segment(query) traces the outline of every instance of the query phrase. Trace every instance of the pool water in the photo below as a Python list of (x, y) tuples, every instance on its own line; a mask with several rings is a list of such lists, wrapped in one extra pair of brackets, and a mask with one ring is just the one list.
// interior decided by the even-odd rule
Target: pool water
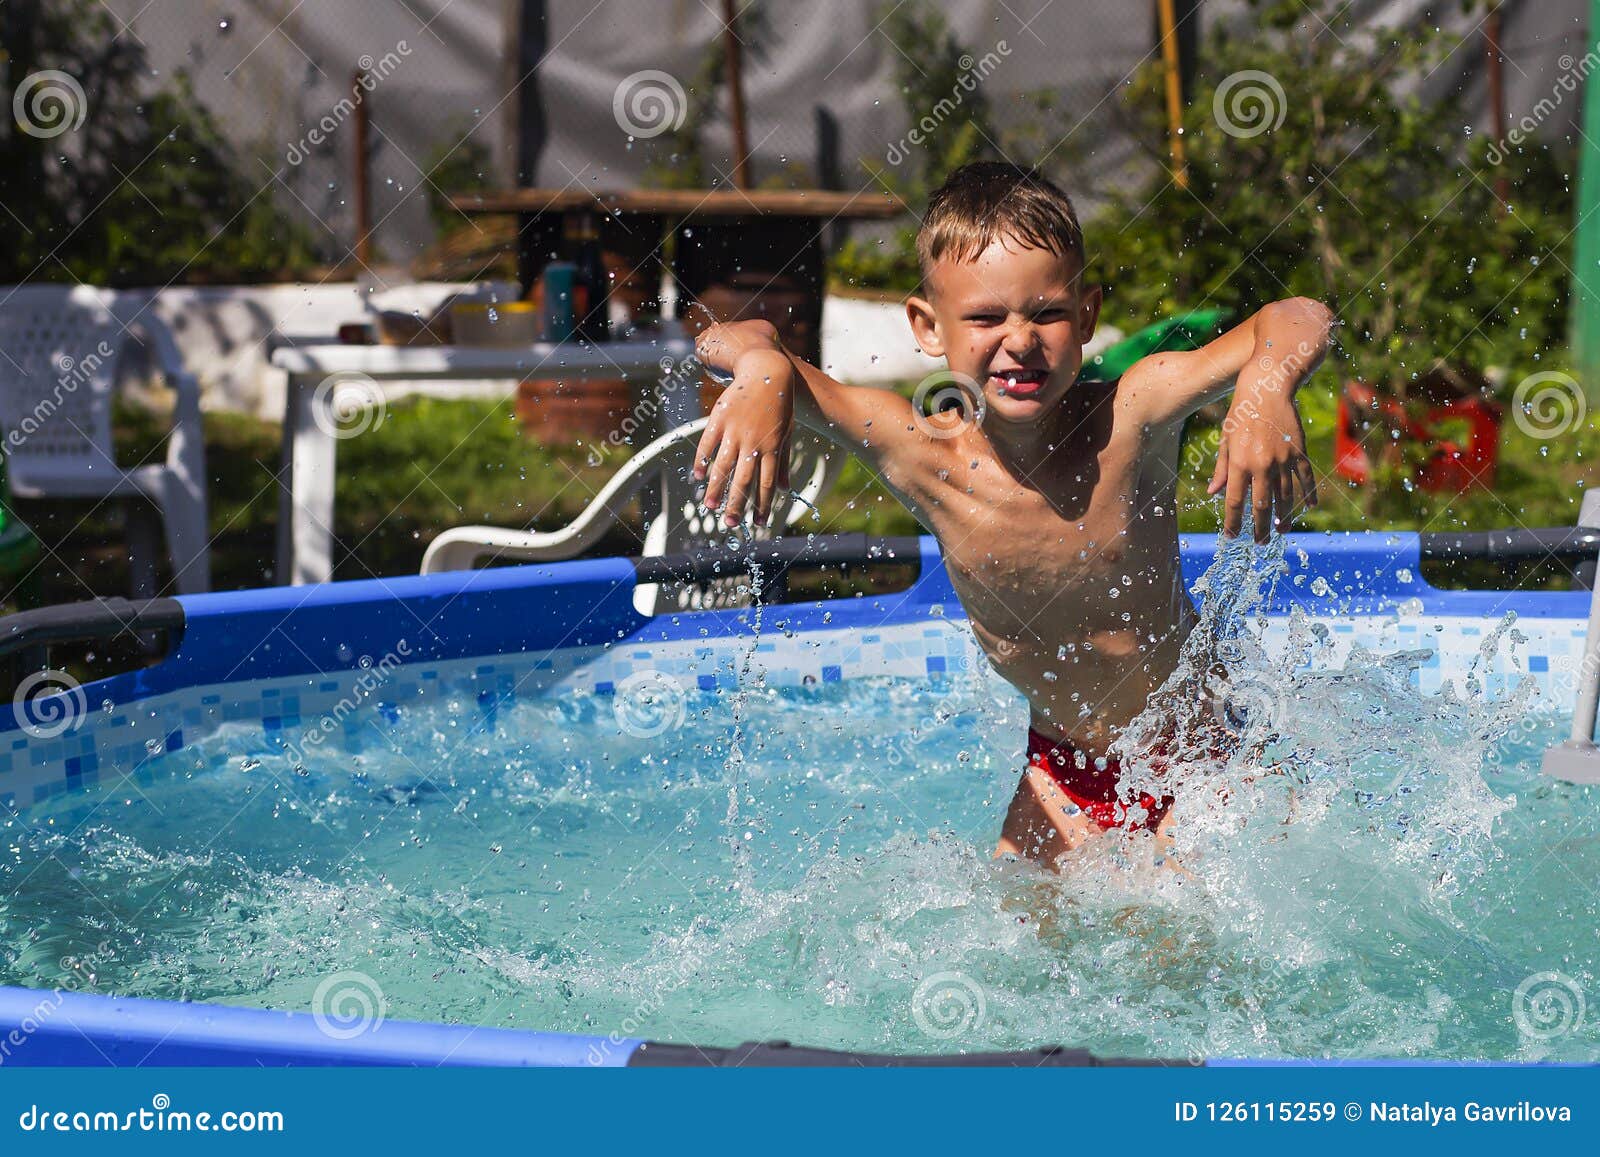
[[(986, 669), (935, 682), (873, 679), (778, 690), (747, 674), (739, 692), (684, 691), (645, 680), (614, 697), (566, 693), (508, 703), (487, 725), (474, 703), (445, 701), (365, 718), (361, 751), (320, 746), (298, 761), (239, 728), (170, 755), (186, 773), (147, 789), (91, 795), (88, 815), (42, 810), (0, 820), (0, 983), (301, 1010), (332, 1003), (331, 1013), (523, 1027), (718, 1045), (759, 1038), (878, 1051), (935, 1052), (1066, 1044), (1124, 1056), (1407, 1056), (1540, 1059), (1600, 1059), (1595, 962), (1600, 913), (1600, 791), (1541, 780), (1538, 755), (1566, 732), (1557, 712), (1533, 713), (1522, 699), (1486, 703), (1471, 685), (1424, 697), (1409, 685), (1414, 656), (1355, 655), (1335, 668), (1301, 670), (1302, 654), (1324, 644), (1304, 621), (1270, 645), (1236, 598), (1212, 641), (1227, 652), (1233, 685), (1272, 688), (1271, 712), (1246, 704), (1227, 724), (1243, 740), (1228, 761), (1200, 757), (1172, 773), (1179, 801), (1173, 846), (1107, 839), (1077, 854), (1060, 875), (990, 857), (1021, 763), (1027, 713), (1020, 697)], [(1515, 661), (1514, 627), (1485, 644), (1485, 666)]]

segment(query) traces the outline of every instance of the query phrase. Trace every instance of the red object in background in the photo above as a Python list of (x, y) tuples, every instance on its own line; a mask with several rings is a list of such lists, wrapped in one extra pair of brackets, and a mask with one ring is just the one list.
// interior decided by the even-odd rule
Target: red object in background
[[(1372, 463), (1361, 441), (1364, 414), (1380, 413), (1392, 420), (1409, 440), (1434, 446), (1434, 451), (1419, 470), (1416, 481), (1423, 491), (1461, 493), (1476, 483), (1492, 487), (1495, 478), (1502, 413), (1502, 406), (1477, 394), (1427, 405), (1418, 417), (1409, 417), (1399, 400), (1382, 396), (1365, 383), (1349, 382), (1339, 400), (1335, 437), (1334, 470), (1340, 477), (1362, 485), (1371, 477)], [(1470, 429), (1465, 445), (1435, 437), (1435, 425), (1450, 420), (1464, 420)]]

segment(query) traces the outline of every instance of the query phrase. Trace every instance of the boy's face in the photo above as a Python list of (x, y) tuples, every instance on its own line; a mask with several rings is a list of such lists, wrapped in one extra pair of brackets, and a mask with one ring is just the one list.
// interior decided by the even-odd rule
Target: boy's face
[(1071, 387), (1082, 365), (1082, 345), (1093, 335), (1101, 300), (1099, 287), (1082, 288), (1077, 261), (999, 237), (973, 262), (940, 261), (928, 275), (929, 298), (911, 298), (907, 312), (922, 351), (945, 358), (954, 373), (971, 377), (981, 388), (989, 418), (1008, 423), (1028, 424), (1058, 405)]

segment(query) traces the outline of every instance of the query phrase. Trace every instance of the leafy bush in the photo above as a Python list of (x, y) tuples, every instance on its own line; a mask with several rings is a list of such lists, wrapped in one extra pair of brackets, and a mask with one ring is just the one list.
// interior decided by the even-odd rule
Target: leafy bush
[[(1250, 0), (1251, 19), (1217, 27), (1208, 38), (1183, 123), (1189, 187), (1177, 187), (1168, 170), (1163, 64), (1155, 57), (1138, 71), (1122, 95), (1117, 120), (1148, 160), (1129, 172), (1090, 170), (1079, 141), (1054, 146), (1047, 171), (1072, 193), (1091, 188), (1110, 205), (1085, 223), (1092, 276), (1107, 287), (1106, 321), (1131, 329), (1181, 309), (1220, 304), (1245, 314), (1274, 299), (1302, 294), (1330, 302), (1342, 317), (1341, 345), (1351, 375), (1403, 395), (1406, 383), (1438, 359), (1525, 375), (1560, 347), (1565, 314), (1573, 158), (1566, 146), (1523, 145), (1496, 170), (1464, 126), (1477, 118), (1453, 100), (1424, 105), (1412, 92), (1453, 43), (1422, 19), (1388, 36), (1359, 23), (1340, 0)], [(1056, 117), (1047, 91), (1018, 97), (1035, 108), (1035, 124), (998, 132), (983, 100), (970, 100), (910, 162), (907, 173), (874, 170), (884, 183), (918, 206), (952, 168), (992, 154), (988, 141), (1001, 141), (1007, 154), (1025, 161), (1026, 132)], [(935, 11), (907, 4), (894, 12), (894, 39), (914, 57), (897, 65), (897, 78), (912, 121), (951, 90), (964, 50)], [(917, 282), (912, 228), (884, 242), (854, 242), (834, 259), (834, 277), (849, 284), (909, 292)], [(1510, 212), (1499, 214), (1492, 186), (1502, 174), (1510, 181)], [(1219, 110), (1242, 128), (1231, 134), (1220, 121)], [(1257, 133), (1260, 115), (1276, 123)]]
[(0, 251), (0, 281), (71, 278), (105, 285), (150, 284), (175, 280), (254, 280), (312, 264), (308, 237), (274, 206), (266, 172), (250, 172), (214, 119), (195, 98), (189, 79), (180, 71), (167, 88), (151, 90), (143, 48), (133, 36), (119, 36), (108, 11), (91, 0), (13, 0), (0, 9), (0, 101), (10, 110), (17, 88), (40, 70), (59, 70), (74, 78), (84, 90), (86, 115), (80, 128), (51, 138), (32, 135), (14, 122), (0, 132), (0, 199), (21, 227)]
[[(1542, 145), (1515, 152), (1498, 173), (1484, 158), (1489, 146), (1462, 127), (1477, 118), (1453, 99), (1429, 105), (1410, 94), (1453, 44), (1424, 20), (1389, 35), (1357, 24), (1334, 0), (1250, 0), (1255, 18), (1241, 36), (1220, 30), (1210, 38), (1184, 122), (1189, 188), (1181, 189), (1160, 171), (1126, 190), (1088, 229), (1094, 272), (1108, 287), (1108, 317), (1137, 324), (1176, 308), (1218, 303), (1246, 313), (1273, 299), (1302, 293), (1329, 302), (1342, 319), (1341, 347), (1352, 376), (1398, 393), (1437, 359), (1524, 374), (1561, 344), (1572, 199), (1567, 175), (1572, 157)], [(1154, 156), (1166, 148), (1160, 68), (1150, 64), (1135, 77), (1126, 98), (1134, 130)], [(1492, 187), (1499, 172), (1509, 178), (1511, 210), (1500, 216)]]
[[(913, 125), (958, 93), (962, 103), (919, 145), (907, 151), (902, 165), (884, 165), (874, 159), (861, 162), (875, 181), (909, 205), (921, 206), (950, 172), (970, 162), (998, 157), (992, 142), (1003, 141), (1003, 135), (993, 122), (981, 87), (968, 94), (959, 82), (971, 70), (960, 62), (973, 56), (956, 38), (940, 12), (921, 0), (884, 6), (878, 15), (886, 39), (902, 48), (892, 59), (894, 82), (902, 96), (908, 123)], [(920, 284), (913, 226), (901, 226), (885, 239), (850, 239), (830, 261), (830, 276), (845, 285), (910, 293)]]

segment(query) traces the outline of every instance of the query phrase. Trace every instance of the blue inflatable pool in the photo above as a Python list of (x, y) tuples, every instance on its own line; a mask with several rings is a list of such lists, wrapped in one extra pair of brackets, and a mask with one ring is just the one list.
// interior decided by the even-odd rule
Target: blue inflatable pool
[[(779, 700), (887, 678), (913, 687), (983, 666), (933, 541), (924, 539), (802, 543), (772, 565), (849, 556), (915, 566), (910, 586), (890, 594), (644, 617), (633, 606), (636, 583), (737, 569), (734, 556), (668, 560), (607, 559), (449, 574), (53, 609), (0, 624), (10, 650), (127, 629), (165, 633), (169, 650), (158, 664), (0, 709), (0, 797), (16, 844), (28, 833), (86, 831), (111, 809), (146, 798), (158, 812), (169, 791), (207, 774), (197, 753), (230, 744), (313, 753), (325, 768), (361, 750), (366, 720), (447, 703), (450, 718), (492, 728), (518, 701), (563, 697), (576, 727), (644, 670), (694, 695), (735, 696), (754, 685)], [(402, 1015), (367, 1017), (348, 1033), (317, 1010), (194, 1001), (194, 968), (176, 969), (168, 991), (146, 965), (135, 996), (82, 980), (94, 969), (70, 960), (65, 982), (0, 988), (0, 1064), (98, 1065), (597, 1065), (837, 1062), (840, 1054), (774, 1043), (697, 1046), (693, 1036), (652, 1044), (602, 1018), (591, 1032), (492, 1027), (466, 1011), (430, 1024)], [(1287, 632), (1292, 617), (1321, 625), (1318, 665), (1338, 664), (1356, 651), (1416, 651), (1407, 675), (1419, 696), (1466, 683), (1487, 703), (1534, 689), (1559, 723), (1583, 655), (1588, 592), (1440, 591), (1422, 579), (1422, 543), (1415, 534), (1293, 535), (1287, 542), (1284, 576), (1261, 607), (1273, 631)], [(933, 1030), (924, 1049), (882, 1049), (857, 1060), (885, 1064), (914, 1051), (923, 1063), (1120, 1063), (1072, 1038), (1017, 1051), (941, 1045)], [(411, 817), (434, 787), (373, 782), (373, 788)], [(1212, 560), (1216, 540), (1195, 536), (1183, 543), (1185, 578), (1194, 583)], [(1512, 663), (1484, 664), (1484, 641), (1511, 621), (1517, 634)], [(740, 699), (730, 697), (734, 753), (755, 734)], [(12, 977), (43, 975), (24, 950), (13, 959)], [(476, 814), (483, 798), (463, 791), (455, 811)], [(825, 1004), (848, 1008), (860, 995), (829, 991)], [(496, 869), (515, 851), (496, 835)], [(34, 885), (14, 877), (4, 881), (14, 898)], [(549, 981), (548, 960), (541, 959), (531, 985)], [(289, 962), (266, 960), (249, 965), (270, 974)], [(351, 791), (343, 779), (319, 799)], [(284, 806), (313, 807), (309, 793)]]

